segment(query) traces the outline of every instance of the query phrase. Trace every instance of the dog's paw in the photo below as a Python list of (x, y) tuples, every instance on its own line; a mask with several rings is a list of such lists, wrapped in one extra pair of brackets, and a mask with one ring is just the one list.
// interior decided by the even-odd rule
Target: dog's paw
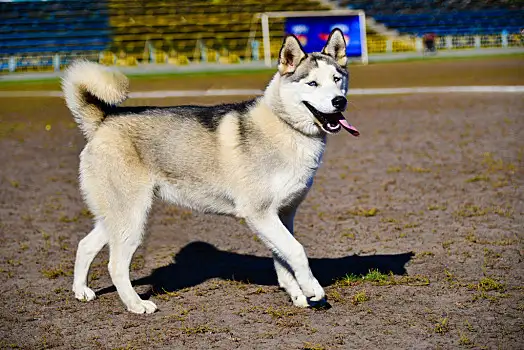
[(140, 300), (139, 302), (128, 305), (128, 311), (139, 314), (147, 313), (148, 314), (154, 313), (157, 309), (157, 306), (152, 301), (146, 300)]
[(75, 298), (81, 301), (90, 301), (95, 299), (96, 295), (94, 291), (88, 287), (87, 286), (84, 286), (80, 287), (73, 287), (73, 291), (75, 295)]
[(323, 289), (317, 280), (316, 280), (313, 276), (305, 286), (301, 286), (301, 288), (304, 294), (310, 301), (317, 302), (323, 300), (325, 297), (325, 293)]
[(291, 298), (294, 306), (295, 306), (303, 308), (306, 308), (310, 306), (307, 299), (305, 295), (298, 295), (300, 296), (292, 297)]
[(317, 281), (317, 286), (315, 286), (314, 291), (314, 296), (312, 296), (310, 297), (310, 301), (315, 302), (320, 302), (325, 299), (325, 292), (318, 282)]

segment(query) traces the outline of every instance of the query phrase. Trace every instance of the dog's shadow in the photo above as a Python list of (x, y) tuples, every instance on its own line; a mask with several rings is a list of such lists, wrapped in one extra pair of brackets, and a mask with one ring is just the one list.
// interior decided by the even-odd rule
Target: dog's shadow
[[(160, 294), (198, 285), (207, 280), (213, 278), (227, 279), (247, 283), (262, 285), (278, 285), (272, 258), (241, 254), (219, 250), (212, 245), (204, 242), (192, 242), (181, 249), (169, 265), (155, 269), (150, 275), (134, 281), (132, 285), (151, 285), (150, 291), (141, 296), (147, 298), (153, 294)], [(397, 254), (362, 256), (355, 255), (338, 258), (310, 258), (309, 262), (313, 273), (322, 286), (328, 286), (349, 274), (359, 275), (368, 273), (372, 268), (384, 273), (392, 273), (396, 275), (402, 275), (406, 273), (405, 265), (410, 261), (414, 254), (413, 252)], [(115, 291), (114, 286), (99, 291), (97, 294), (103, 294)]]

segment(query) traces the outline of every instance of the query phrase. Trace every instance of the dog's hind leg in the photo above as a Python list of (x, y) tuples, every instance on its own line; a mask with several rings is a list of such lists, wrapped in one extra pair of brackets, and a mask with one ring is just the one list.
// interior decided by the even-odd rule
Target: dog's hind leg
[(133, 255), (142, 241), (144, 228), (147, 218), (147, 214), (152, 202), (152, 187), (134, 194), (133, 199), (126, 207), (126, 209), (119, 212), (112, 212), (111, 215), (105, 218), (104, 223), (110, 231), (109, 244), (110, 256), (108, 268), (112, 281), (115, 286), (122, 301), (126, 306), (129, 311), (136, 313), (153, 313), (157, 308), (153, 302), (148, 300), (142, 300), (132, 287), (129, 270)]
[(97, 221), (92, 231), (79, 242), (76, 256), (76, 260), (74, 270), (74, 274), (73, 291), (77, 299), (88, 301), (95, 299), (95, 295), (94, 291), (87, 287), (87, 282), (88, 274), (91, 263), (100, 250), (108, 243), (108, 236), (103, 227), (101, 221)]
[(80, 180), (81, 187), (89, 207), (95, 216), (100, 222), (86, 239), (86, 246), (95, 247), (91, 250), (84, 249), (84, 243), (80, 245), (78, 262), (78, 286), (84, 281), (82, 277), (86, 270), (87, 263), (95, 248), (101, 248), (104, 243), (108, 243), (110, 254), (108, 268), (112, 281), (122, 301), (129, 311), (137, 313), (152, 313), (157, 309), (153, 302), (141, 299), (131, 286), (129, 269), (132, 258), (142, 239), (148, 212), (152, 204), (153, 196), (154, 180), (148, 168), (144, 166), (133, 144), (118, 132), (107, 128), (98, 131), (94, 138), (89, 142), (81, 155)]

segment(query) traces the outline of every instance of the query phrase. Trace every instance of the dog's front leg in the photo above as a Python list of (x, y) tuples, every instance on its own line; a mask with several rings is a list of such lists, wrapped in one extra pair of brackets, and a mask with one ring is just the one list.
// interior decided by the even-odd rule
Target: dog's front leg
[[(279, 286), (285, 290), (289, 294), (294, 305), (300, 307), (306, 307), (310, 306), (296, 279), (292, 270), (288, 264), (275, 254), (273, 254), (275, 268), (278, 280)], [(293, 208), (282, 212), (279, 215), (281, 221), (292, 235), (294, 234), (294, 218), (296, 210)]]
[[(282, 222), (277, 214), (269, 213), (265, 215), (253, 217), (248, 217), (247, 221), (253, 230), (257, 232), (262, 241), (270, 248), (275, 257), (276, 263), (275, 267), (285, 269), (289, 267), (294, 276), (304, 296), (315, 302), (324, 299), (325, 294), (323, 289), (311, 272), (306, 254), (303, 247), (293, 236)], [(285, 271), (281, 269), (282, 276), (287, 282), (291, 281), (284, 275)], [(300, 294), (294, 289), (293, 294), (298, 297)], [(306, 306), (302, 301), (302, 306)], [(279, 283), (281, 277), (279, 274)]]

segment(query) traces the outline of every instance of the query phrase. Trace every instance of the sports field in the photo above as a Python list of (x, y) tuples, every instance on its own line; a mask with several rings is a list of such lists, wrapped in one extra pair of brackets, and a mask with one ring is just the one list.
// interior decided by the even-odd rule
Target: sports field
[[(319, 310), (294, 308), (285, 292), (279, 289), (268, 249), (240, 221), (230, 218), (199, 214), (158, 202), (153, 207), (146, 238), (133, 261), (131, 275), (138, 292), (155, 302), (160, 310), (150, 316), (127, 313), (111, 283), (107, 269), (107, 249), (96, 258), (90, 274), (90, 284), (99, 297), (90, 303), (77, 301), (70, 290), (76, 246), (93, 225), (77, 187), (78, 156), (85, 142), (60, 97), (17, 97), (16, 90), (46, 95), (59, 90), (58, 81), (0, 84), (0, 292), (0, 348), (171, 349), (454, 349), (458, 348), (519, 349), (524, 346), (524, 92), (454, 93), (410, 93), (349, 96), (351, 103), (345, 117), (362, 132), (358, 139), (344, 132), (330, 137), (324, 160), (308, 197), (296, 216), (296, 237), (306, 248), (314, 274), (325, 288), (331, 308)], [(404, 62), (351, 67), (351, 87), (355, 89), (413, 87), (475, 86), (524, 86), (524, 57), (510, 57)], [(131, 92), (239, 89), (263, 90), (272, 72), (144, 77), (131, 79)], [(209, 104), (243, 100), (250, 96), (152, 98), (131, 98), (126, 105)]]

